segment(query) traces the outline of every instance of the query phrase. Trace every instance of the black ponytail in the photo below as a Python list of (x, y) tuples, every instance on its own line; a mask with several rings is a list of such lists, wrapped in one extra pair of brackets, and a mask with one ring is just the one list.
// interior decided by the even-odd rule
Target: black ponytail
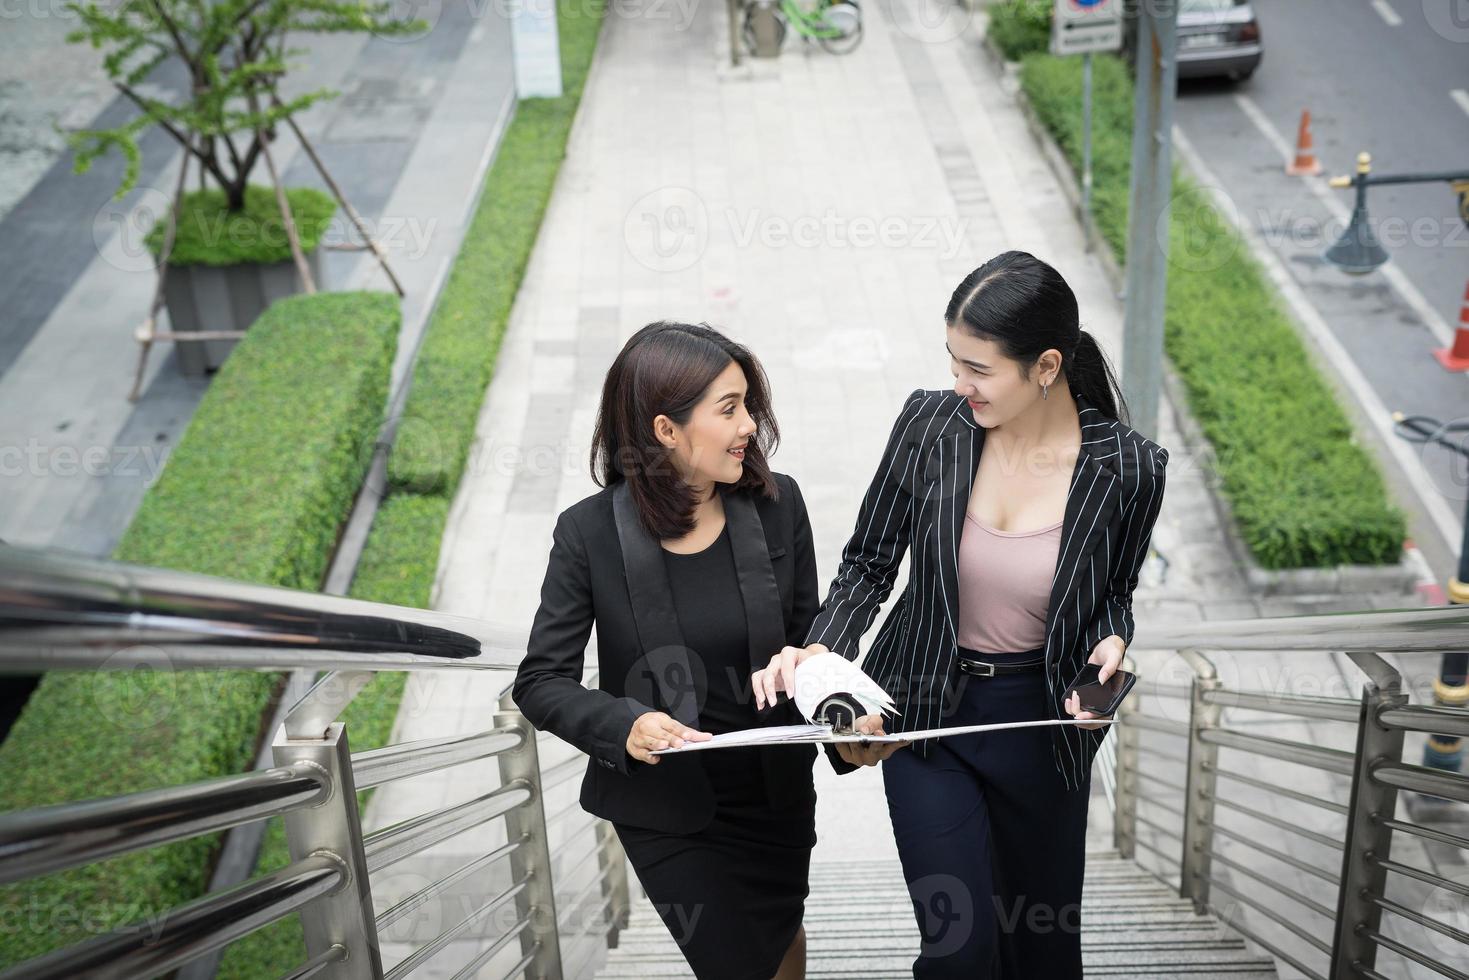
[(1128, 424), (1128, 411), (1116, 374), (1094, 337), (1080, 328), (1077, 302), (1070, 286), (1054, 267), (1026, 252), (1013, 250), (999, 254), (966, 276), (953, 293), (945, 312), (945, 321), (973, 335), (996, 342), (1005, 356), (1018, 362), (1027, 375), (1044, 351), (1054, 348), (1062, 353), (1062, 371), (1073, 394), (1085, 399), (1106, 416)]

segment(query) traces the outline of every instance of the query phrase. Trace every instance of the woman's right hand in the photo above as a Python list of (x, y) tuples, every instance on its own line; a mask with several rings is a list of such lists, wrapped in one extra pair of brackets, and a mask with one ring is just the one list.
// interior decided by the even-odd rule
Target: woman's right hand
[[(838, 742), (835, 747), (839, 756), (849, 764), (860, 766), (872, 766), (887, 759), (895, 752), (912, 743), (905, 742), (881, 743), (865, 745), (852, 742)], [(870, 735), (885, 735), (881, 716), (876, 714), (859, 717), (854, 724), (855, 731)]]
[(626, 741), (626, 752), (634, 759), (650, 764), (657, 764), (662, 757), (652, 754), (654, 750), (681, 747), (685, 741), (706, 741), (712, 738), (712, 734), (692, 729), (663, 712), (651, 711), (640, 715), (635, 721)]
[(757, 710), (763, 710), (766, 706), (776, 704), (776, 693), (783, 690), (790, 696), (795, 682), (795, 669), (801, 662), (818, 653), (830, 652), (824, 644), (814, 643), (803, 648), (786, 645), (779, 653), (772, 657), (768, 666), (753, 673), (751, 679)]

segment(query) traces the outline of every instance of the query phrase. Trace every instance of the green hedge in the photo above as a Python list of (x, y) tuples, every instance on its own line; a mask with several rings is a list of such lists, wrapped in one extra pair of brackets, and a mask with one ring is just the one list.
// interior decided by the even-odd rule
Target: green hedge
[(1053, 0), (1006, 0), (988, 7), (988, 34), (1008, 60), (1017, 61), (1030, 53), (1044, 53), (1049, 50), (1052, 12), (1054, 8)]
[(603, 3), (560, 0), (558, 7), (564, 95), (556, 99), (522, 100), (504, 137), (460, 253), (435, 310), (415, 366), (413, 382), (389, 465), (389, 481), (394, 488), (421, 493), (453, 493), (468, 456), (478, 415), (515, 298), (555, 182), (602, 22)]
[[(275, 304), (254, 324), (220, 371), (113, 555), (120, 560), (306, 590), (319, 590), (339, 529), (362, 480), (381, 423), (399, 324), (398, 300), (386, 293), (338, 293), (286, 299)], [(239, 671), (200, 672), (163, 670), (47, 673), (0, 749), (0, 811), (103, 796), (194, 781), (251, 768), (265, 711), (280, 680), (277, 674)], [(148, 918), (203, 893), (218, 840), (215, 834), (0, 889), (0, 966), (14, 963), (134, 919)]]
[[(227, 210), (225, 192), (213, 188), (186, 193), (181, 203), (175, 241), (169, 259), (171, 266), (196, 265), (222, 266), (246, 263), (271, 263), (292, 260), (288, 238), (273, 188), (252, 184), (246, 187), (243, 209), (234, 213)], [(331, 196), (311, 188), (290, 188), (286, 194), (303, 252), (309, 254), (316, 249), (337, 208)], [(167, 221), (159, 220), (150, 229), (144, 240), (154, 256), (159, 255)]]
[[(1406, 515), (1391, 502), (1375, 459), (1357, 442), (1350, 421), (1301, 340), (1267, 278), (1233, 228), (1214, 209), (1207, 195), (1184, 176), (1175, 174), (1169, 231), (1170, 253), (1165, 320), (1165, 350), (1185, 385), (1191, 408), (1216, 451), (1221, 482), (1245, 542), (1257, 562), (1266, 569), (1333, 566), (1346, 563), (1389, 564), (1399, 560), (1406, 531)], [(1122, 264), (1125, 260), (1132, 125), (1132, 80), (1125, 64), (1113, 56), (1095, 56), (1093, 80), (1093, 213), (1101, 234)], [(1081, 61), (1034, 53), (1022, 59), (1021, 84), (1037, 114), (1075, 168), (1081, 167)]]

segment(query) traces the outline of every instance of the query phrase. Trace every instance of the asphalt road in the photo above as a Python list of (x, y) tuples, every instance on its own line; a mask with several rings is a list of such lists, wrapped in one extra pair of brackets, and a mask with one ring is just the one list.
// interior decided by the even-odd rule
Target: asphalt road
[[(1388, 267), (1363, 277), (1347, 276), (1323, 261), (1321, 254), (1338, 238), (1355, 192), (1324, 187), (1327, 175), (1351, 173), (1357, 152), (1369, 151), (1376, 173), (1469, 169), (1469, 0), (1256, 0), (1266, 52), (1261, 66), (1249, 82), (1186, 81), (1180, 85), (1175, 121), (1244, 225), (1252, 228), (1360, 374), (1356, 390), (1346, 383), (1342, 393), (1379, 427), (1372, 439), (1399, 500), (1410, 510), (1414, 534), (1440, 579), (1452, 572), (1467, 497), (1466, 467), (1445, 450), (1412, 451), (1421, 466), (1405, 465), (1386, 448), (1385, 416), (1392, 411), (1469, 420), (1469, 375), (1446, 372), (1430, 354), (1453, 334), (1469, 277), (1469, 228), (1458, 215), (1457, 198), (1446, 183), (1375, 188), (1368, 197), (1372, 225), (1392, 257)], [(1284, 159), (1293, 153), (1300, 114), (1310, 109), (1315, 149), (1325, 173), (1313, 181), (1284, 175)]]

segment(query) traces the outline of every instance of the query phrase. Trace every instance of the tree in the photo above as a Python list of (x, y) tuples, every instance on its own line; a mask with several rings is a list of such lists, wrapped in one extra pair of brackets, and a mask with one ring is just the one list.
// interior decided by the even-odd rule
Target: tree
[[(104, 69), (120, 92), (142, 110), (139, 116), (115, 128), (80, 130), (68, 138), (76, 153), (74, 171), (84, 173), (96, 158), (115, 147), (125, 157), (125, 174), (115, 196), (120, 197), (136, 185), (140, 169), (139, 134), (155, 124), (162, 126), (224, 192), (229, 211), (243, 210), (250, 175), (278, 124), (316, 102), (340, 94), (325, 88), (282, 100), (278, 85), (288, 70), (287, 58), (305, 50), (285, 47), (287, 33), (369, 31), (381, 35), (412, 34), (427, 29), (424, 21), (387, 17), (388, 2), (321, 0), (123, 0), (105, 5), (89, 0), (68, 3), (83, 25), (67, 35), (70, 42), (86, 41), (105, 52)], [(150, 96), (140, 89), (158, 65), (176, 57), (188, 70), (190, 92), (177, 103)]]

